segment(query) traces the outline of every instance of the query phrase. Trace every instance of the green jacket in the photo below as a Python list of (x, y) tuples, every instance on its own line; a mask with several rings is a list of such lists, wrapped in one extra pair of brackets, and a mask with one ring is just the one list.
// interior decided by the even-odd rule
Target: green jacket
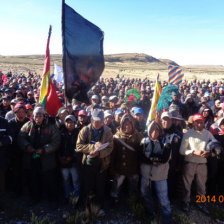
[[(60, 139), (61, 139), (59, 131), (54, 124), (48, 123), (48, 119), (44, 119), (44, 120), (39, 130), (40, 136), (40, 141), (38, 141), (38, 148), (42, 148), (44, 151), (42, 155), (40, 157), (41, 167), (42, 171), (45, 171), (50, 170), (56, 168), (56, 154), (55, 156), (56, 151), (60, 145)], [(18, 136), (18, 143), (21, 148), (24, 152), (24, 158), (23, 160), (25, 169), (31, 169), (31, 164), (33, 160), (33, 153), (29, 153), (26, 148), (30, 145), (34, 147), (36, 150), (34, 143), (35, 145), (36, 140), (35, 139), (37, 130), (38, 130), (36, 125), (35, 125), (34, 121), (29, 121), (23, 125)]]

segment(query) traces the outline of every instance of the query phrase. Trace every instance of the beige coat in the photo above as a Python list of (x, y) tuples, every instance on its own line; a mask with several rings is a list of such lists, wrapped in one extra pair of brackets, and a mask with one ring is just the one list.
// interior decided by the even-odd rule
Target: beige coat
[[(95, 144), (93, 143), (91, 143), (92, 136), (90, 135), (92, 134), (91, 129), (91, 124), (90, 124), (87, 126), (82, 128), (80, 132), (79, 133), (76, 145), (76, 151), (79, 152), (83, 153), (83, 157), (82, 161), (83, 165), (85, 161), (90, 152), (95, 150)], [(103, 171), (107, 169), (109, 167), (110, 163), (110, 155), (113, 149), (113, 136), (110, 128), (106, 126), (103, 126), (104, 130), (101, 142), (103, 144), (108, 142), (109, 143), (110, 143), (106, 148), (99, 152), (100, 153), (99, 157), (101, 160), (101, 171)]]
[(197, 131), (193, 129), (191, 129), (186, 133), (184, 135), (181, 144), (180, 150), (180, 154), (185, 156), (185, 161), (189, 162), (198, 163), (207, 163), (207, 159), (192, 154), (194, 150), (199, 150), (204, 151), (206, 148), (207, 143), (211, 140), (215, 138), (214, 137), (208, 130), (204, 129), (201, 131)]

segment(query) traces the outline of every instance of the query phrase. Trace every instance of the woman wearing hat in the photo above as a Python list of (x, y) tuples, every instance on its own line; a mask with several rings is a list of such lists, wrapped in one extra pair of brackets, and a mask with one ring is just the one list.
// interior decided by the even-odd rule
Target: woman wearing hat
[(203, 116), (204, 120), (204, 128), (208, 130), (210, 129), (210, 127), (214, 122), (214, 117), (212, 111), (209, 107), (205, 106), (203, 106), (199, 109), (199, 113)]
[(133, 118), (129, 115), (125, 114), (121, 119), (120, 126), (117, 130), (116, 134), (114, 136), (114, 149), (112, 153), (111, 166), (111, 170), (114, 177), (113, 185), (112, 187), (111, 196), (116, 203), (119, 199), (119, 195), (121, 187), (125, 179), (127, 179), (129, 184), (129, 193), (133, 193), (137, 192), (137, 188), (139, 177), (139, 166), (138, 155), (140, 142), (143, 136), (134, 128), (134, 122)]

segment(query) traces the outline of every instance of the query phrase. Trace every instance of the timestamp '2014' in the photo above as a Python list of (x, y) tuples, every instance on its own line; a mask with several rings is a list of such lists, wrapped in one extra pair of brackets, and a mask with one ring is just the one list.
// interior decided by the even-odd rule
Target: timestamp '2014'
[(209, 196), (211, 195), (196, 195), (196, 203), (223, 203), (224, 201), (224, 196), (222, 195), (217, 196), (215, 195)]

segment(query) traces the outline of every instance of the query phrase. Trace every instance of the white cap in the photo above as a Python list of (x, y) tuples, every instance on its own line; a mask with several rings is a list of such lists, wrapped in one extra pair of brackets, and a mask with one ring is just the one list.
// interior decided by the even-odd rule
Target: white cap
[(108, 97), (106, 96), (102, 96), (102, 100), (108, 100)]
[(94, 95), (90, 98), (92, 99), (99, 100), (99, 97), (96, 95)]
[(109, 116), (113, 116), (113, 112), (111, 110), (108, 110), (104, 111), (104, 118), (108, 117)]
[(171, 118), (172, 118), (172, 115), (168, 112), (166, 111), (162, 113), (161, 118), (162, 119), (166, 117)]
[(111, 101), (118, 98), (116, 97), (118, 96), (114, 95), (109, 97), (109, 101)]
[(40, 113), (41, 114), (45, 114), (45, 111), (43, 107), (38, 106), (34, 108), (36, 109), (33, 110), (33, 115), (36, 116), (36, 114)]

